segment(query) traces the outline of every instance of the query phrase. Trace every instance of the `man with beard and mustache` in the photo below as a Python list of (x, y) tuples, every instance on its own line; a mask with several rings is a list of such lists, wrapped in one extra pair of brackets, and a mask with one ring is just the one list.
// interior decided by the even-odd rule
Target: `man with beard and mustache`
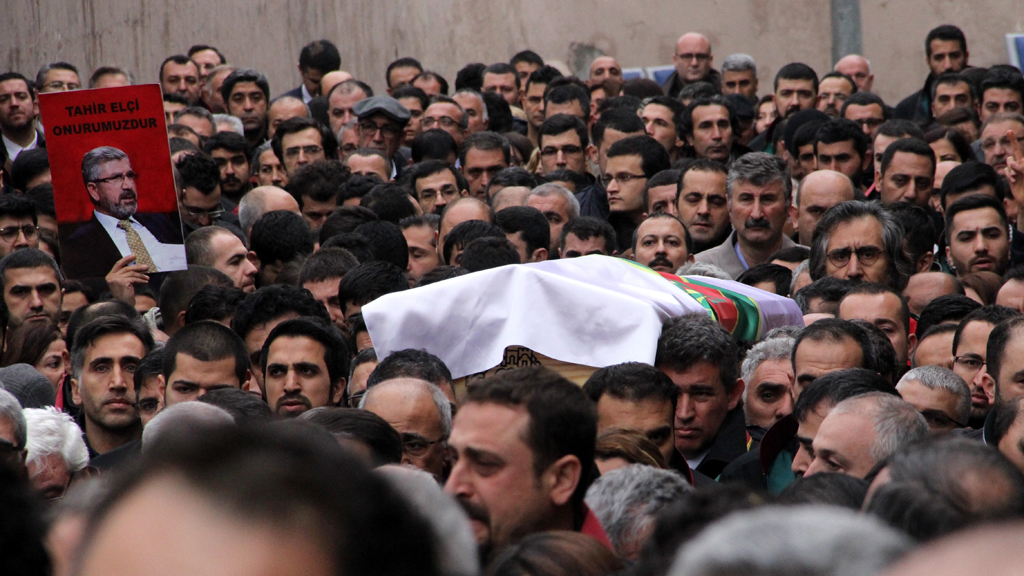
[(139, 272), (183, 269), (185, 265), (182, 230), (163, 214), (138, 214), (136, 183), (138, 176), (132, 169), (128, 155), (117, 148), (102, 146), (87, 152), (82, 158), (82, 176), (94, 210), (91, 220), (62, 238), (70, 248), (62, 252), (62, 264), (67, 275), (72, 278), (84, 278), (102, 276), (123, 258), (134, 255), (134, 267)]
[(466, 509), (483, 561), (491, 560), (497, 552), (531, 534), (551, 530), (573, 530), (595, 538), (610, 547), (600, 523), (584, 502), (584, 495), (597, 474), (594, 458), (597, 418), (595, 407), (579, 387), (549, 369), (534, 367), (502, 372), (470, 388), (454, 419), (449, 444), (455, 453), (454, 463), (444, 489)]
[(135, 403), (133, 375), (138, 364), (154, 346), (153, 339), (144, 325), (120, 316), (113, 315), (101, 317), (88, 323), (76, 332), (71, 358), (71, 379), (72, 400), (82, 407), (81, 423), (91, 458), (104, 454), (140, 438), (142, 430), (141, 422)]
[(840, 117), (840, 110), (848, 97), (857, 92), (857, 86), (853, 79), (839, 72), (833, 71), (822, 77), (819, 83), (816, 108), (834, 118)]
[(349, 363), (349, 351), (344, 339), (339, 331), (328, 322), (312, 317), (301, 317), (283, 322), (271, 331), (263, 345), (261, 356), (261, 365), (264, 381), (264, 397), (274, 413), (280, 417), (292, 418), (314, 408), (326, 406), (338, 406), (346, 386)]
[(785, 160), (760, 151), (745, 155), (734, 162), (730, 168), (727, 180), (727, 192), (730, 218), (735, 231), (720, 245), (696, 255), (696, 261), (713, 264), (721, 268), (734, 279), (751, 267), (768, 262), (771, 255), (782, 249), (797, 245), (783, 234), (783, 229), (792, 208), (792, 182)]
[(681, 266), (694, 260), (691, 250), (693, 241), (682, 222), (676, 217), (664, 212), (658, 212), (645, 219), (636, 230), (633, 239), (634, 260), (656, 271), (674, 274)]
[(959, 278), (972, 273), (986, 271), (1002, 276), (1008, 267), (1010, 255), (1010, 245), (1007, 216), (1002, 202), (985, 195), (976, 194), (959, 199), (946, 209), (946, 255), (952, 269)]
[(252, 173), (248, 153), (248, 146), (243, 136), (233, 132), (219, 132), (205, 142), (203, 150), (214, 159), (220, 170), (220, 188), (223, 196), (236, 203), (250, 190), (250, 177)]

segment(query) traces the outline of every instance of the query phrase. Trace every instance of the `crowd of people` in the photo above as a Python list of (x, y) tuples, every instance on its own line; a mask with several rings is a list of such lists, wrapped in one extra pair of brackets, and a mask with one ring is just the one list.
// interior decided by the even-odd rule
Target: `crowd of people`
[[(299, 53), (300, 86), (272, 91), (264, 74), (206, 44), (166, 58), (156, 76), (106, 65), (86, 76), (70, 62), (48, 62), (34, 75), (0, 73), (0, 258), (0, 383), (0, 572), (12, 575), (246, 574), (641, 575), (1009, 574), (1020, 565), (1024, 507), (1024, 78), (1013, 65), (971, 66), (966, 36), (955, 26), (943, 24), (926, 35), (924, 63), (906, 63), (904, 73), (925, 76), (922, 89), (896, 103), (875, 95), (870, 62), (849, 54), (827, 72), (790, 62), (769, 82), (746, 53), (720, 57), (701, 33), (680, 36), (667, 83), (627, 79), (614, 56), (596, 57), (584, 79), (569, 75), (526, 49), (505, 62), (468, 64), (450, 81), (409, 56), (386, 67), (386, 95), (342, 69), (342, 57), (331, 41), (313, 41)], [(409, 348), (378, 357), (361, 308), (382, 297), (499, 267), (594, 255), (628, 259), (662, 273), (732, 280), (796, 301), (805, 325), (775, 328), (757, 342), (739, 341), (706, 313), (667, 319), (649, 363), (598, 366), (582, 388), (548, 367), (510, 369), (464, 387), (444, 363), (445, 333), (433, 353)], [(161, 85), (182, 232), (187, 269), (175, 271), (134, 232), (134, 177), (125, 152), (99, 149), (81, 169), (97, 213), (126, 221), (112, 266), (80, 256), (84, 235), (61, 244), (38, 94), (149, 83)], [(581, 340), (616, 338), (583, 321)]]

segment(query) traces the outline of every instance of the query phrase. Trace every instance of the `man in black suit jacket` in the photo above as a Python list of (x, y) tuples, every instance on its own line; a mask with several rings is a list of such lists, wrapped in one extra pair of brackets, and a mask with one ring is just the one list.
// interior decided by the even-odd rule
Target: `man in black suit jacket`
[(67, 276), (73, 278), (104, 277), (120, 259), (133, 253), (128, 241), (128, 232), (124, 227), (129, 225), (142, 242), (157, 269), (149, 272), (185, 269), (183, 239), (180, 224), (176, 224), (163, 214), (137, 214), (136, 174), (132, 171), (129, 158), (124, 152), (116, 148), (103, 146), (86, 153), (82, 161), (82, 173), (94, 210), (92, 219), (70, 231), (61, 230), (63, 251), (62, 264)]
[(341, 65), (340, 53), (334, 44), (327, 40), (319, 40), (307, 44), (300, 52), (298, 67), (303, 81), (301, 85), (278, 96), (289, 96), (301, 99), (306, 105), (314, 98), (320, 95), (320, 82), (323, 76), (329, 72), (339, 70)]

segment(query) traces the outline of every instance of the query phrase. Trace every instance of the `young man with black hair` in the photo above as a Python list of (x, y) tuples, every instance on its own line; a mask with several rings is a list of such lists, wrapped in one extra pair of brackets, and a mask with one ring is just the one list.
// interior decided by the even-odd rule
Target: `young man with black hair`
[(682, 148), (685, 143), (681, 134), (681, 117), (685, 108), (680, 102), (666, 96), (658, 96), (650, 99), (647, 103), (639, 112), (640, 118), (644, 122), (646, 133), (654, 138), (665, 147), (673, 162), (679, 158)]
[(538, 131), (538, 145), (543, 172), (548, 173), (558, 169), (568, 169), (582, 175), (586, 175), (586, 154), (588, 150), (589, 140), (586, 124), (576, 116), (565, 114), (549, 115)]
[(730, 105), (720, 95), (694, 99), (680, 114), (680, 134), (685, 140), (688, 147), (687, 154), (697, 158), (708, 158), (727, 165), (750, 150), (739, 144), (736, 140), (739, 133), (738, 121)]
[(491, 179), (501, 170), (509, 167), (511, 160), (511, 149), (507, 140), (502, 136), (494, 132), (485, 131), (471, 134), (464, 140), (459, 152), (459, 164), (467, 182), (469, 195), (486, 201), (486, 190)]
[(228, 387), (249, 391), (251, 379), (248, 356), (244, 341), (228, 327), (214, 321), (203, 321), (187, 325), (178, 331), (167, 342), (164, 348), (161, 387), (164, 407), (169, 407), (179, 403), (194, 400), (212, 390)]
[(316, 40), (303, 47), (299, 56), (298, 67), (302, 80), (301, 85), (281, 95), (298, 98), (307, 104), (314, 98), (320, 95), (320, 81), (325, 74), (340, 69), (341, 63), (341, 56), (335, 45), (328, 40)]
[(276, 326), (268, 335), (261, 351), (261, 365), (265, 386), (264, 390), (267, 403), (278, 416), (291, 418), (311, 409), (324, 406), (337, 406), (345, 390), (349, 359), (349, 350), (340, 332), (330, 324), (318, 318), (303, 317), (284, 321)]
[(246, 298), (237, 310), (230, 326), (245, 342), (253, 375), (260, 391), (263, 391), (263, 373), (260, 367), (261, 351), (268, 334), (279, 324), (286, 320), (303, 316), (314, 316), (330, 324), (330, 317), (322, 304), (316, 300), (307, 290), (289, 285), (273, 285), (261, 289)]
[(678, 183), (675, 201), (677, 215), (687, 228), (694, 242), (694, 255), (719, 245), (726, 240), (732, 231), (729, 215), (727, 187), (727, 171), (724, 165), (716, 161), (704, 158), (697, 159), (682, 169)]
[(559, 254), (561, 258), (573, 258), (593, 254), (600, 254), (608, 256), (618, 255), (618, 246), (615, 231), (607, 221), (589, 216), (581, 216), (571, 220), (563, 227), (559, 241)]
[(334, 135), (326, 128), (311, 118), (297, 117), (285, 121), (277, 128), (272, 143), (275, 154), (282, 163), (290, 179), (300, 167), (326, 158), (335, 159), (337, 155), (337, 141)]
[(140, 361), (152, 350), (154, 343), (149, 331), (139, 321), (131, 321), (119, 316), (106, 316), (90, 322), (77, 331), (71, 355), (72, 387), (72, 399), (76, 405), (82, 406), (82, 426), (91, 457), (104, 454), (138, 439), (141, 435), (142, 427), (135, 404), (133, 374)]
[(56, 262), (46, 253), (34, 248), (25, 248), (11, 253), (0, 260), (0, 288), (3, 292), (4, 316), (6, 317), (5, 328), (12, 329), (33, 322), (57, 324), (61, 309), (63, 276)]
[(533, 262), (540, 262), (548, 259), (548, 251), (551, 244), (549, 223), (542, 212), (535, 208), (526, 206), (512, 206), (499, 211), (495, 216), (498, 227), (502, 229), (508, 239), (517, 249), (522, 263)]
[(217, 163), (208, 155), (203, 152), (181, 156), (175, 166), (180, 177), (178, 195), (179, 213), (186, 236), (196, 229), (225, 221), (237, 225), (237, 218), (225, 209), (220, 188), (220, 169)]
[(312, 230), (320, 229), (326, 219), (338, 205), (338, 198), (341, 187), (349, 180), (350, 173), (341, 163), (329, 157), (299, 167), (289, 174), (288, 191), (296, 199), (303, 217)]
[(540, 67), (532, 71), (526, 79), (521, 97), (522, 106), (527, 120), (527, 136), (534, 145), (538, 145), (539, 130), (545, 119), (545, 104), (544, 95), (549, 82), (563, 75), (558, 70), (550, 66), (541, 65)]
[(38, 111), (34, 86), (26, 77), (16, 72), (7, 72), (0, 75), (0, 98), (3, 102), (0, 112), (0, 133), (6, 153), (5, 157), (13, 162), (22, 151), (34, 149), (43, 142), (43, 136), (36, 130), (35, 119)]
[(409, 289), (408, 279), (402, 269), (389, 262), (383, 261), (371, 261), (357, 266), (348, 272), (340, 283), (338, 293), (338, 299), (345, 316), (346, 322), (355, 314), (360, 312), (363, 306), (384, 295)]
[(860, 127), (852, 121), (839, 118), (833, 118), (819, 126), (814, 136), (814, 148), (817, 170), (831, 170), (843, 174), (849, 178), (857, 188), (862, 188), (861, 176), (870, 165), (870, 157), (867, 152), (868, 144), (867, 139)]
[(996, 327), (1015, 318), (1020, 318), (1020, 313), (1015, 310), (1001, 306), (985, 306), (977, 309), (964, 316), (957, 326), (952, 345), (953, 369), (970, 386), (972, 407), (968, 425), (976, 430), (981, 428), (994, 403), (994, 396), (986, 386), (991, 387), (995, 379), (999, 377), (999, 359), (990, 364), (988, 355), (990, 338)]
[(960, 72), (968, 66), (968, 52), (966, 39), (960, 28), (952, 25), (941, 25), (929, 31), (925, 40), (926, 62), (930, 70), (923, 88), (899, 102), (895, 108), (894, 117), (926, 124), (932, 119), (931, 110), (932, 85), (937, 77), (946, 72)]
[(237, 69), (229, 74), (224, 80), (221, 86), (221, 94), (228, 112), (242, 121), (246, 139), (251, 148), (255, 148), (266, 139), (267, 129), (267, 110), (269, 98), (269, 83), (263, 74), (253, 69)]
[(220, 170), (220, 183), (222, 195), (236, 203), (250, 190), (250, 177), (252, 172), (248, 155), (248, 144), (243, 136), (235, 133), (226, 131), (216, 133), (204, 143), (203, 150), (213, 158)]
[(272, 284), (284, 265), (299, 257), (311, 254), (314, 250), (314, 244), (306, 221), (300, 216), (288, 211), (278, 210), (263, 215), (253, 226), (250, 236), (250, 250), (255, 256), (252, 263), (258, 268), (257, 283), (260, 287)]
[(642, 220), (645, 209), (643, 194), (647, 181), (660, 171), (669, 169), (671, 164), (668, 153), (654, 138), (646, 135), (626, 138), (613, 144), (608, 152), (606, 170), (602, 180), (607, 193), (610, 211), (609, 221), (616, 229), (620, 252), (632, 248), (626, 243), (632, 240), (633, 233)]
[(975, 194), (959, 199), (946, 209), (945, 230), (946, 256), (950, 266), (958, 277), (981, 271), (993, 272), (1001, 276), (1009, 268), (1010, 254), (1010, 245), (1008, 221), (1002, 202), (986, 195)]
[(34, 204), (23, 197), (12, 194), (0, 195), (0, 259), (16, 250), (39, 247), (39, 234), (36, 210)]

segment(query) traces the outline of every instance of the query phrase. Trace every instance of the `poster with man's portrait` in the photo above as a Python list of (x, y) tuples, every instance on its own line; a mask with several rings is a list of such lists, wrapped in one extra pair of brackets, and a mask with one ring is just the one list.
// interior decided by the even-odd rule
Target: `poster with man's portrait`
[(40, 94), (41, 121), (44, 125), (57, 214), (61, 263), (67, 277), (73, 279), (104, 277), (118, 261), (127, 256), (134, 256), (133, 264), (148, 266), (148, 274), (187, 269), (160, 87), (149, 85)]

